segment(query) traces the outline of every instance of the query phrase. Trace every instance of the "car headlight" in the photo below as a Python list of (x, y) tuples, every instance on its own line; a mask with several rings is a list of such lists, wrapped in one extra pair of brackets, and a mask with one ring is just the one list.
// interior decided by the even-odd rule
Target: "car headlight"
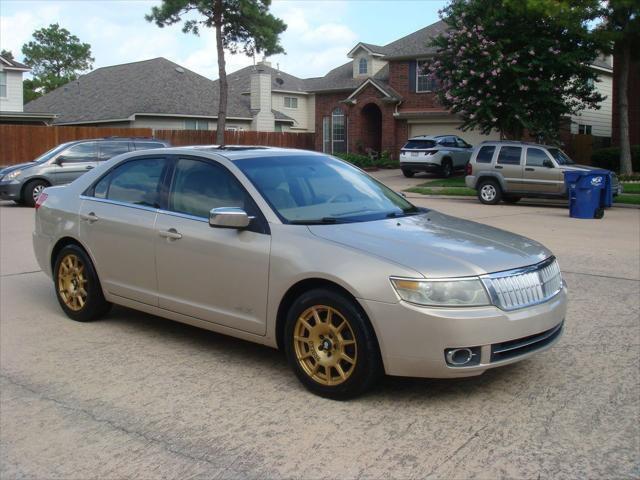
[(427, 306), (486, 306), (491, 304), (489, 297), (480, 279), (475, 278), (432, 280), (419, 280), (399, 278), (392, 278), (391, 281), (398, 295), (404, 300), (411, 303)]
[(22, 173), (22, 170), (15, 170), (11, 172), (5, 175), (4, 174), (3, 180), (12, 180)]

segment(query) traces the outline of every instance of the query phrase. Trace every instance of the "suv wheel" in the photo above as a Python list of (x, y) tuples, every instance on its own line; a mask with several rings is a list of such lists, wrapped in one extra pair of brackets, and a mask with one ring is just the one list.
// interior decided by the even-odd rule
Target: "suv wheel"
[(451, 176), (453, 172), (453, 167), (452, 163), (450, 159), (446, 159), (442, 161), (441, 171), (442, 177), (447, 178)]
[(489, 179), (490, 180), (482, 180), (479, 184), (477, 190), (478, 199), (479, 199), (481, 203), (486, 204), (494, 205), (500, 202), (502, 195), (501, 189), (497, 181)]
[(285, 349), (288, 361), (295, 374), (308, 390), (318, 395), (337, 400), (345, 400), (362, 394), (374, 384), (382, 372), (380, 356), (375, 336), (368, 322), (352, 300), (338, 292), (328, 289), (314, 289), (300, 296), (289, 310), (285, 330)]
[(43, 190), (49, 186), (49, 184), (42, 180), (35, 180), (28, 182), (24, 188), (23, 199), (24, 204), (30, 207), (35, 207), (36, 202), (40, 194)]
[(402, 169), (402, 172), (404, 176), (408, 178), (412, 178), (414, 176), (415, 172), (412, 171), (407, 169)]

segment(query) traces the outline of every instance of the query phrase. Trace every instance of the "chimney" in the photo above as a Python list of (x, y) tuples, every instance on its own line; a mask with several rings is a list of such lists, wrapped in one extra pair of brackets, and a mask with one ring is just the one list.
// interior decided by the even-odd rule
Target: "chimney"
[(255, 71), (251, 73), (250, 90), (250, 105), (253, 116), (252, 129), (258, 131), (274, 131), (275, 127), (275, 118), (272, 111), (271, 74), (266, 72), (258, 66)]
[(265, 66), (271, 68), (272, 66), (271, 62), (267, 61), (265, 56), (263, 59), (256, 64), (259, 66)]

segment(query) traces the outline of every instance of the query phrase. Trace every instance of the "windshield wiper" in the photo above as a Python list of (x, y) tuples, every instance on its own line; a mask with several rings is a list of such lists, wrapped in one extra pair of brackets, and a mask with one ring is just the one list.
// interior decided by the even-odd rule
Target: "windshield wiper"
[(386, 218), (399, 218), (407, 216), (411, 216), (420, 213), (419, 211), (403, 211), (401, 212), (390, 212), (386, 214)]
[(299, 220), (293, 220), (289, 221), (290, 224), (299, 225), (320, 225), (325, 224), (348, 223), (344, 221), (346, 220), (339, 219), (335, 217), (324, 217), (319, 219)]

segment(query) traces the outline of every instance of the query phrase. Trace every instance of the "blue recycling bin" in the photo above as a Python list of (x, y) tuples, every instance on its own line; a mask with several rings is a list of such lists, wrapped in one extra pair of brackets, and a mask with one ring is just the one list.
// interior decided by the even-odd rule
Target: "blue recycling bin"
[(601, 219), (604, 215), (604, 209), (612, 205), (613, 198), (611, 172), (604, 170), (594, 170), (584, 171), (574, 170), (564, 172), (564, 178), (569, 200), (570, 217), (574, 218), (591, 219)]

